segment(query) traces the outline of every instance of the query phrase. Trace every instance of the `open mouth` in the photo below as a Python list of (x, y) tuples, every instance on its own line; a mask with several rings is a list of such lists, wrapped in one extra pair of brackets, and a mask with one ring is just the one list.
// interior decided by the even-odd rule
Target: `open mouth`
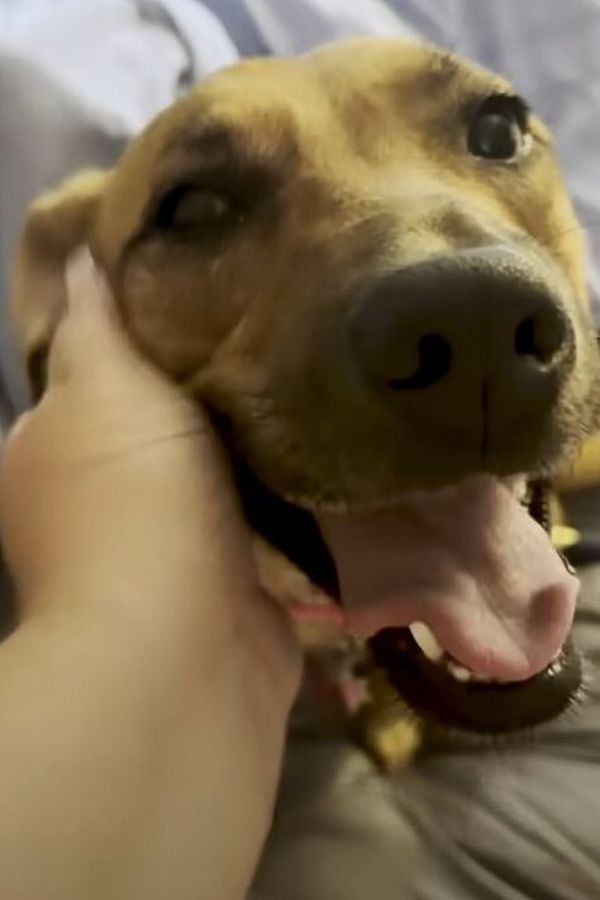
[(238, 459), (235, 466), (239, 489), (250, 525), (305, 573), (313, 584), (342, 606), (349, 630), (365, 640), (376, 664), (384, 670), (390, 683), (416, 712), (446, 726), (484, 733), (501, 733), (535, 726), (561, 715), (576, 698), (581, 684), (580, 658), (568, 639), (579, 585), (571, 567), (552, 546), (550, 539), (549, 490), (540, 482), (527, 486), (523, 479), (506, 483), (490, 476), (477, 476), (456, 487), (409, 497), (404, 508), (362, 514), (309, 512), (287, 502), (264, 486), (244, 462)]
[[(566, 642), (550, 664), (539, 673), (523, 681), (501, 682), (463, 667), (442, 650), (433, 656), (424, 634), (419, 632), (419, 624), (410, 628), (384, 629), (370, 640), (374, 662), (385, 671), (390, 682), (416, 712), (449, 727), (490, 734), (496, 734), (534, 727), (555, 718), (565, 711), (577, 696), (581, 683), (581, 665), (579, 656), (570, 642)], [(415, 630), (419, 635), (419, 641), (415, 637)]]

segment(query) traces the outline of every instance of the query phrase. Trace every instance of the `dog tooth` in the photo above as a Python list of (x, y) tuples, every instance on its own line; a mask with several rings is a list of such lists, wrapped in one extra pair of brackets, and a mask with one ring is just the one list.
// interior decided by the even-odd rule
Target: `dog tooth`
[(472, 679), (477, 682), (482, 683), (492, 683), (495, 679), (491, 676), (480, 672), (472, 671)]
[(455, 680), (466, 683), (473, 679), (473, 672), (467, 668), (451, 660), (449, 660), (446, 665), (447, 669)]
[(438, 663), (444, 657), (445, 653), (432, 631), (424, 622), (415, 622), (410, 626), (410, 630), (415, 640), (427, 658)]

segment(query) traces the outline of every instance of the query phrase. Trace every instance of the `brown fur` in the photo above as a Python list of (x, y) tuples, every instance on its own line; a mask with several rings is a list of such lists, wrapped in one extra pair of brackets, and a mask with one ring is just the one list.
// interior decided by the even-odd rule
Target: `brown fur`
[[(379, 447), (363, 436), (355, 444), (354, 472), (337, 471), (326, 455), (331, 442), (349, 440), (354, 419), (367, 411), (339, 405), (309, 447), (304, 437), (315, 425), (311, 398), (316, 390), (332, 406), (337, 400), (310, 354), (327, 318), (339, 314), (335, 305), (370, 275), (412, 263), (440, 252), (507, 240), (539, 258), (569, 285), (573, 323), (580, 336), (589, 328), (580, 231), (561, 181), (546, 128), (533, 118), (534, 149), (521, 166), (496, 165), (472, 158), (465, 149), (466, 122), (481, 97), (510, 89), (504, 81), (453, 56), (421, 45), (361, 38), (293, 60), (250, 60), (214, 76), (164, 113), (133, 143), (113, 172), (81, 174), (35, 204), (29, 215), (16, 269), (14, 303), (23, 343), (29, 348), (46, 340), (62, 304), (62, 264), (70, 248), (87, 239), (109, 276), (131, 335), (162, 368), (233, 419), (239, 444), (277, 489), (295, 499), (318, 499), (316, 484), (334, 499), (350, 500), (362, 493), (369, 499), (403, 486)], [(158, 199), (171, 185), (204, 177), (207, 171), (251, 194), (248, 220), (224, 238), (181, 239), (149, 230), (148, 220)], [(589, 397), (593, 372), (590, 343), (583, 336), (579, 348), (580, 361), (562, 406), (563, 442), (574, 443), (591, 418)], [(357, 473), (359, 469), (379, 470), (379, 485), (363, 484)], [(307, 359), (312, 363), (303, 389), (293, 385), (297, 371), (308, 372)]]

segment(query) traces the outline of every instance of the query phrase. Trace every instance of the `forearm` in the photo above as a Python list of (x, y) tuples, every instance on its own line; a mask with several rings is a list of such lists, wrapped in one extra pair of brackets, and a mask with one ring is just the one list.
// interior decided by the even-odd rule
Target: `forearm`
[(156, 900), (160, 898), (234, 900), (244, 897), (268, 824), (282, 747), (285, 716), (262, 716), (262, 682), (243, 666), (244, 644), (232, 647), (233, 666), (224, 653), (219, 663), (205, 657), (184, 621), (175, 614), (172, 627), (150, 616), (142, 627), (125, 613), (116, 621), (86, 609), (31, 618), (0, 649), (0, 733), (3, 750), (0, 783), (0, 896), (31, 900), (121, 900)]

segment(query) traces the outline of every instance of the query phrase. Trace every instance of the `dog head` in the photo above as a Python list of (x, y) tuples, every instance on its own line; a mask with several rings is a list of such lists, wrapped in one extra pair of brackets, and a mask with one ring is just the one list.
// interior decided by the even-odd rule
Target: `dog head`
[(109, 278), (129, 332), (145, 354), (214, 411), (232, 450), (270, 495), (316, 514), (343, 509), (366, 516), (424, 490), (442, 489), (483, 473), (487, 478), (544, 477), (555, 471), (599, 420), (597, 352), (586, 293), (581, 233), (557, 168), (548, 131), (504, 80), (436, 48), (390, 40), (363, 39), (328, 47), (301, 58), (246, 61), (211, 78), (159, 116), (130, 147), (112, 172), (82, 174), (34, 205), (28, 217), (18, 256), (15, 281), (15, 314), (34, 376), (64, 302), (63, 265), (69, 250), (86, 240)]

